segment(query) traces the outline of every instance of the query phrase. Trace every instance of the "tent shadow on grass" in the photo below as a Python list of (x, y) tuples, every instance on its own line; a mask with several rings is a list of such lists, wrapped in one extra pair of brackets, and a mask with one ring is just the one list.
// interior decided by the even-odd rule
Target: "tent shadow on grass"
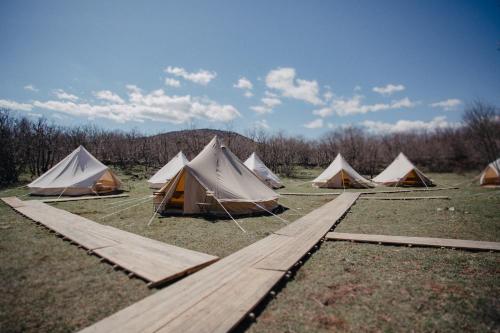
[[(220, 221), (233, 220), (227, 215), (217, 214), (219, 215), (207, 213), (203, 214), (187, 214), (171, 212), (164, 214), (159, 214), (158, 218), (161, 220), (172, 217), (186, 217), (203, 220), (213, 223)], [(237, 219), (256, 217), (272, 217), (273, 215), (269, 213), (264, 211), (260, 211), (249, 214), (243, 214), (232, 216)], [(278, 205), (275, 209), (270, 212), (278, 216), (291, 209), (282, 205)]]

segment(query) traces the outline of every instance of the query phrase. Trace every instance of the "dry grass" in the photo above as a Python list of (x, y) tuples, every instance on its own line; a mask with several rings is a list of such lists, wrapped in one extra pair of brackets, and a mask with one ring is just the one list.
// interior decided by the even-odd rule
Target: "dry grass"
[[(266, 308), (249, 330), (254, 332), (369, 331), (493, 331), (499, 329), (500, 297), (499, 270), (500, 256), (496, 254), (430, 249), (391, 247), (337, 242), (328, 242), (299, 270), (296, 276)], [(0, 204), (0, 286), (0, 332), (67, 332), (83, 328), (152, 293), (141, 280), (129, 280), (123, 273), (115, 271), (108, 265), (57, 238)], [(432, 236), (500, 241), (500, 197), (496, 191), (469, 186), (462, 190), (431, 193), (452, 196), (450, 201), (358, 201), (337, 231), (419, 236)], [(54, 205), (102, 223), (182, 247), (220, 256), (225, 256), (252, 243), (285, 225), (280, 220), (269, 216), (244, 218), (239, 220), (248, 233), (242, 233), (229, 218), (220, 220), (186, 217), (161, 217), (154, 220), (151, 227), (145, 226), (152, 213), (152, 204), (148, 202), (103, 219), (106, 214), (125, 208), (110, 204), (124, 199), (58, 203)], [(331, 197), (285, 197), (281, 202), (292, 208), (280, 216), (291, 221), (327, 202)], [(286, 187), (282, 192), (331, 191), (314, 189), (307, 182), (320, 170), (303, 170), (297, 179), (285, 179)], [(120, 175), (129, 187), (131, 198), (142, 198), (150, 193), (138, 170), (136, 174)], [(470, 176), (445, 175), (432, 175), (439, 182), (449, 185), (464, 181)], [(26, 190), (18, 189), (5, 194), (23, 194)]]

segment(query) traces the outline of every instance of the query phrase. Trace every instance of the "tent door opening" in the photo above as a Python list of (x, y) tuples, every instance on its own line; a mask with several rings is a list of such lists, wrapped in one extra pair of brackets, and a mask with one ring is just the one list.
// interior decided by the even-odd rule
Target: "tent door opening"
[(179, 180), (176, 185), (174, 192), (169, 200), (167, 204), (167, 207), (175, 209), (183, 210), (184, 208), (184, 201), (186, 173), (187, 172), (182, 172), (181, 176)]
[(406, 176), (403, 182), (402, 181), (403, 185), (415, 186), (416, 185), (424, 185), (422, 181), (418, 176), (415, 170), (411, 170)]

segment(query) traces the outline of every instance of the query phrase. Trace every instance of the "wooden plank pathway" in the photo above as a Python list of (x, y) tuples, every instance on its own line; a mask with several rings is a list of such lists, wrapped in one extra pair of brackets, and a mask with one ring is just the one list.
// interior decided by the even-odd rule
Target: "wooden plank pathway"
[[(443, 187), (439, 188), (410, 188), (391, 190), (366, 191), (352, 192), (348, 193), (357, 193), (365, 195), (372, 194), (383, 194), (398, 193), (419, 192), (423, 191), (426, 192), (433, 191), (450, 190), (459, 189), (459, 187)], [(300, 196), (332, 196), (339, 195), (347, 192), (277, 192), (281, 195)]]
[(432, 247), (451, 248), (472, 250), (493, 251), (500, 251), (500, 242), (477, 241), (471, 240), (451, 239), (424, 237), (390, 236), (386, 235), (364, 234), (343, 233), (337, 232), (330, 232), (326, 235), (326, 239), (331, 240), (343, 241), (364, 242), (380, 244), (387, 244)]
[(214, 256), (178, 247), (121, 230), (113, 227), (100, 224), (80, 216), (35, 200), (22, 201), (14, 197), (2, 198), (2, 200), (17, 211), (28, 218), (47, 227), (63, 237), (75, 243), (111, 263), (149, 282), (151, 286), (155, 286), (195, 271), (219, 259)]
[(362, 197), (359, 199), (368, 200), (430, 200), (435, 199), (448, 200), (451, 198), (447, 196), (421, 196), (417, 197), (413, 196), (403, 197), (392, 197), (394, 196), (378, 197), (368, 196), (366, 197)]
[(118, 194), (114, 195), (91, 196), (71, 197), (52, 198), (40, 199), (33, 199), (44, 203), (61, 202), (73, 201), (92, 200), (105, 199), (120, 198), (127, 197), (130, 195), (126, 194)]
[(140, 301), (81, 331), (85, 333), (96, 332), (116, 333), (133, 332), (227, 332), (233, 328), (268, 294), (275, 284), (288, 274), (287, 272), (319, 242), (335, 223), (343, 216), (359, 197), (359, 193), (344, 193), (337, 198), (267, 237), (248, 246)]

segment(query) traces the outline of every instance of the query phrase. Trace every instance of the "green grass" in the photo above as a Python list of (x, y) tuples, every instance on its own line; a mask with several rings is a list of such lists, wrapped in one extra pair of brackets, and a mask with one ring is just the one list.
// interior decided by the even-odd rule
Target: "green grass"
[[(294, 280), (290, 281), (249, 328), (250, 332), (373, 331), (500, 331), (500, 307), (499, 254), (418, 248), (327, 242), (299, 270)], [(0, 294), (0, 332), (66, 332), (81, 329), (153, 293), (141, 280), (129, 279), (121, 272), (114, 271), (110, 265), (99, 263), (98, 259), (55, 237), (14, 212), (4, 204), (0, 204)], [(416, 236), (428, 236), (500, 241), (500, 196), (497, 190), (468, 185), (463, 189), (429, 193), (450, 196), (452, 200), (406, 201), (358, 200), (336, 231)], [(223, 257), (256, 241), (284, 226), (283, 222), (270, 215), (237, 219), (248, 233), (241, 232), (232, 220), (185, 217), (156, 217), (149, 228), (147, 223), (153, 213), (150, 201), (103, 219), (104, 215), (126, 208), (109, 205), (125, 198), (58, 203), (55, 206), (112, 226), (171, 244)], [(279, 216), (292, 221), (329, 201), (334, 197), (289, 196), (280, 200), (284, 205), (292, 208)], [(279, 192), (335, 192), (339, 190), (313, 189), (308, 182), (321, 170), (300, 169), (297, 178), (284, 179), (286, 187)], [(139, 169), (127, 174), (120, 174), (132, 198), (142, 198), (150, 193)], [(451, 185), (463, 182), (476, 175), (432, 174), (439, 184)], [(0, 196), (26, 193), (25, 188), (0, 192)], [(405, 194), (383, 194), (390, 196), (424, 196), (423, 191)]]

